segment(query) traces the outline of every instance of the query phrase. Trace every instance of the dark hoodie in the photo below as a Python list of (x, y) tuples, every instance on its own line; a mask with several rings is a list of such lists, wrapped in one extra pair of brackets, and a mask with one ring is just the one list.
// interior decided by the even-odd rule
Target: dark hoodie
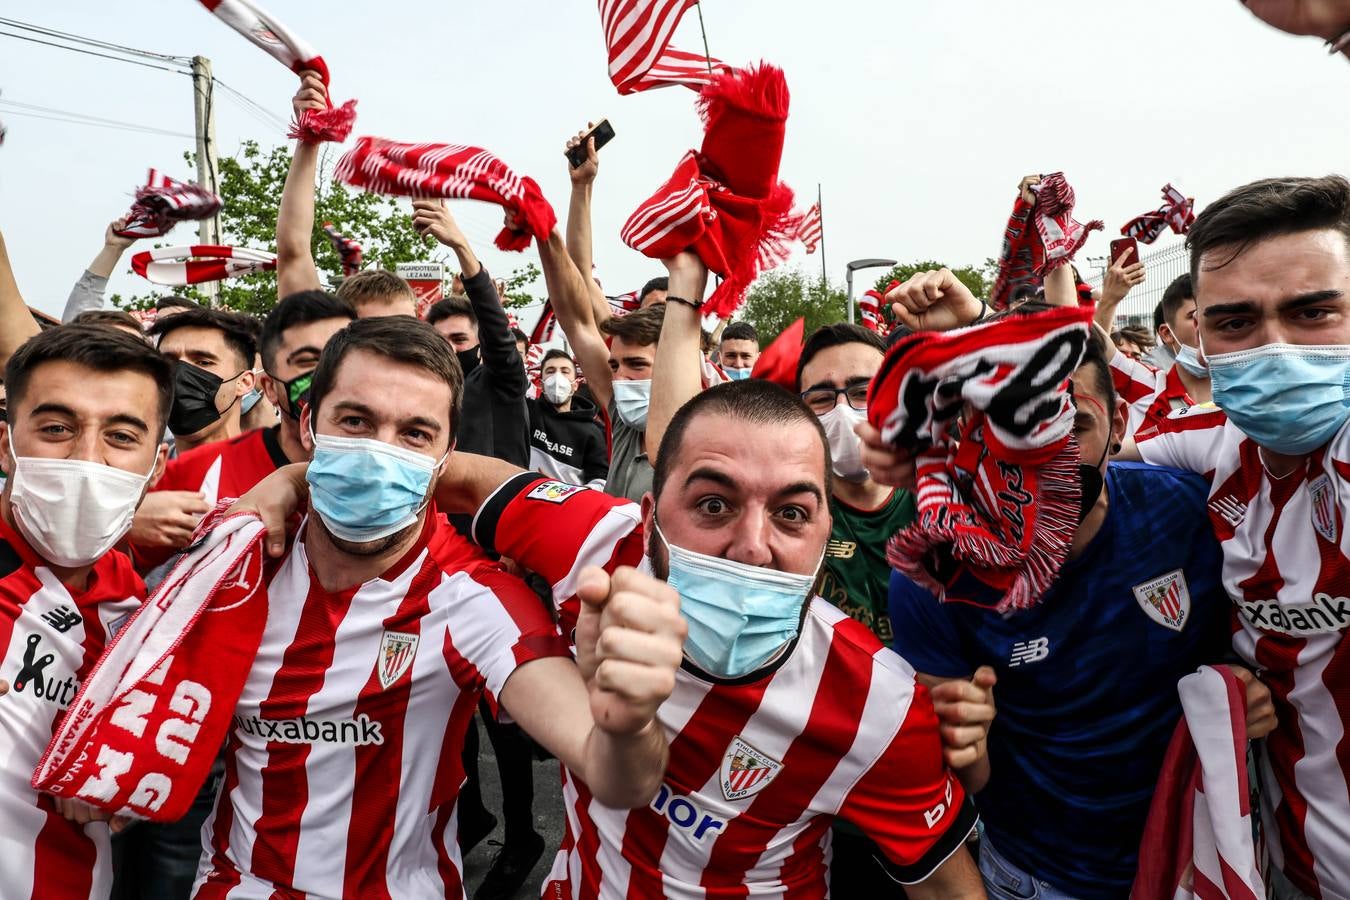
[(593, 403), (579, 396), (573, 395), (571, 411), (561, 412), (552, 404), (542, 399), (527, 399), (530, 423), (530, 468), (562, 482), (603, 488), (609, 469), (608, 451), (603, 431), (595, 419), (597, 409)]

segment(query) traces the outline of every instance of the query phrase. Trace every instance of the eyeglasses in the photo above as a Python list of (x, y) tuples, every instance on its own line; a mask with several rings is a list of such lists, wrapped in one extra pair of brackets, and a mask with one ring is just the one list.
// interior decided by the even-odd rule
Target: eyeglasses
[(830, 412), (837, 404), (839, 395), (843, 393), (849, 406), (856, 410), (867, 410), (869, 383), (862, 382), (842, 388), (820, 387), (801, 392), (800, 396), (804, 403), (814, 412), (820, 415)]

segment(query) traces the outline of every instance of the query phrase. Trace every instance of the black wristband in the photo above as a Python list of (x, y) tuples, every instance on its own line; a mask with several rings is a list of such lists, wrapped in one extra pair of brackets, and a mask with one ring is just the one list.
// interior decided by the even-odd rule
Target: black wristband
[(700, 310), (703, 303), (702, 299), (696, 302), (687, 298), (681, 297), (668, 293), (666, 297), (666, 301), (684, 304), (696, 310)]
[(981, 311), (975, 320), (972, 321), (972, 325), (977, 324), (985, 320), (989, 312), (989, 305), (985, 302), (981, 300)]

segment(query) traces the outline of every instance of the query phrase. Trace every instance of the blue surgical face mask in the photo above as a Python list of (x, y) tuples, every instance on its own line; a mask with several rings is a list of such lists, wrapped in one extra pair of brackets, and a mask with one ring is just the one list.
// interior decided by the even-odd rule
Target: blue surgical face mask
[(734, 381), (747, 380), (751, 375), (752, 369), (748, 368), (740, 368), (724, 367), (724, 371), (728, 378)]
[(310, 490), (312, 507), (331, 534), (342, 540), (357, 543), (368, 543), (388, 536), (414, 523), (429, 499), (428, 491), (433, 475), (445, 457), (439, 460), (377, 440), (327, 435), (314, 435), (314, 454), (306, 475)]
[(1186, 372), (1196, 378), (1209, 378), (1210, 374), (1208, 367), (1200, 361), (1197, 349), (1184, 344), (1178, 344), (1179, 348), (1175, 355), (1175, 362)]
[(1207, 357), (1214, 401), (1241, 431), (1265, 449), (1294, 456), (1307, 453), (1327, 443), (1350, 416), (1350, 345), (1308, 346), (1269, 343), (1261, 347)]
[(651, 389), (651, 380), (616, 380), (612, 384), (615, 404), (620, 418), (628, 427), (644, 430), (647, 420)]
[(737, 678), (761, 667), (798, 635), (803, 611), (818, 574), (799, 575), (740, 563), (696, 553), (668, 543), (657, 526), (656, 535), (667, 549), (668, 565), (667, 583), (680, 595), (681, 613), (689, 626), (684, 651), (699, 668), (716, 677)]

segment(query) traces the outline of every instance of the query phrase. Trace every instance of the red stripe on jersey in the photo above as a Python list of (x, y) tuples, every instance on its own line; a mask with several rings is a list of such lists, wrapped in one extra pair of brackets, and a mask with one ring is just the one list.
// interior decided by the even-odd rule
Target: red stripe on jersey
[[(290, 884), (294, 879), (301, 818), (309, 797), (305, 768), (312, 744), (268, 741), (268, 761), (262, 772), (262, 813), (254, 827), (255, 836), (249, 872), (256, 877), (279, 886)], [(305, 716), (310, 698), (323, 687), (326, 672), (332, 666), (335, 647), (332, 637), (346, 614), (357, 587), (336, 594), (325, 591), (316, 578), (311, 578), (293, 643), (288, 646), (272, 683), (283, 687), (283, 693), (275, 689), (260, 705), (259, 718), (284, 719)]]
[[(712, 849), (701, 883), (703, 887), (717, 888), (718, 897), (747, 896), (744, 883), (749, 872), (780, 829), (780, 824), (797, 820), (840, 762), (839, 743), (851, 744), (859, 728), (872, 679), (871, 660), (855, 652), (841, 652), (840, 644), (849, 642), (836, 631), (825, 660), (809, 717), (801, 734), (794, 738), (782, 760), (783, 770), (792, 776), (777, 778), (756, 794), (742, 814), (729, 821)], [(851, 690), (844, 692), (830, 691), (828, 685), (849, 683)], [(867, 661), (866, 669), (850, 662), (860, 658)], [(715, 757), (720, 767), (720, 753)], [(739, 885), (741, 890), (727, 890)]]
[(97, 853), (95, 846), (80, 827), (57, 812), (52, 797), (44, 794), (36, 796), (38, 807), (46, 813), (46, 819), (35, 841), (33, 887), (32, 900), (58, 900), (62, 898), (88, 898), (91, 892)]
[(236, 732), (231, 728), (226, 742), (224, 779), (212, 813), (208, 818), (211, 829), (211, 869), (208, 877), (194, 896), (192, 900), (222, 900), (241, 881), (241, 874), (228, 859), (231, 833), (234, 823), (234, 809), (229, 797), (238, 786), (237, 754), (241, 745)]
[[(431, 807), (441, 810), (433, 839), (437, 854), (437, 867), (448, 897), (459, 896), (463, 890), (457, 845), (452, 848), (446, 845), (444, 827), (450, 810), (457, 810), (458, 793), (466, 776), (463, 768), (462, 753), (465, 737), (482, 691), (483, 679), (476, 667), (458, 652), (447, 630), (443, 639), (442, 655), (460, 691), (448, 718), (441, 744), (441, 753), (432, 792)], [(452, 837), (458, 842), (458, 821)]]
[[(581, 830), (577, 845), (581, 866), (582, 883), (577, 888), (577, 900), (597, 900), (603, 872), (599, 864), (600, 839), (594, 823), (587, 812), (594, 799), (585, 783), (573, 776), (572, 783), (577, 795), (576, 807)], [(648, 896), (660, 896), (662, 892), (659, 876), (655, 881), (648, 881), (655, 893)], [(626, 826), (633, 821), (633, 813), (629, 812)], [(629, 897), (633, 896), (630, 883)]]
[(780, 874), (780, 880), (787, 886), (782, 900), (819, 900), (829, 894), (828, 879), (828, 866), (820, 864), (824, 853), (823, 843), (833, 821), (823, 816), (818, 818), (805, 828), (794, 842), (792, 855), (785, 861)]

